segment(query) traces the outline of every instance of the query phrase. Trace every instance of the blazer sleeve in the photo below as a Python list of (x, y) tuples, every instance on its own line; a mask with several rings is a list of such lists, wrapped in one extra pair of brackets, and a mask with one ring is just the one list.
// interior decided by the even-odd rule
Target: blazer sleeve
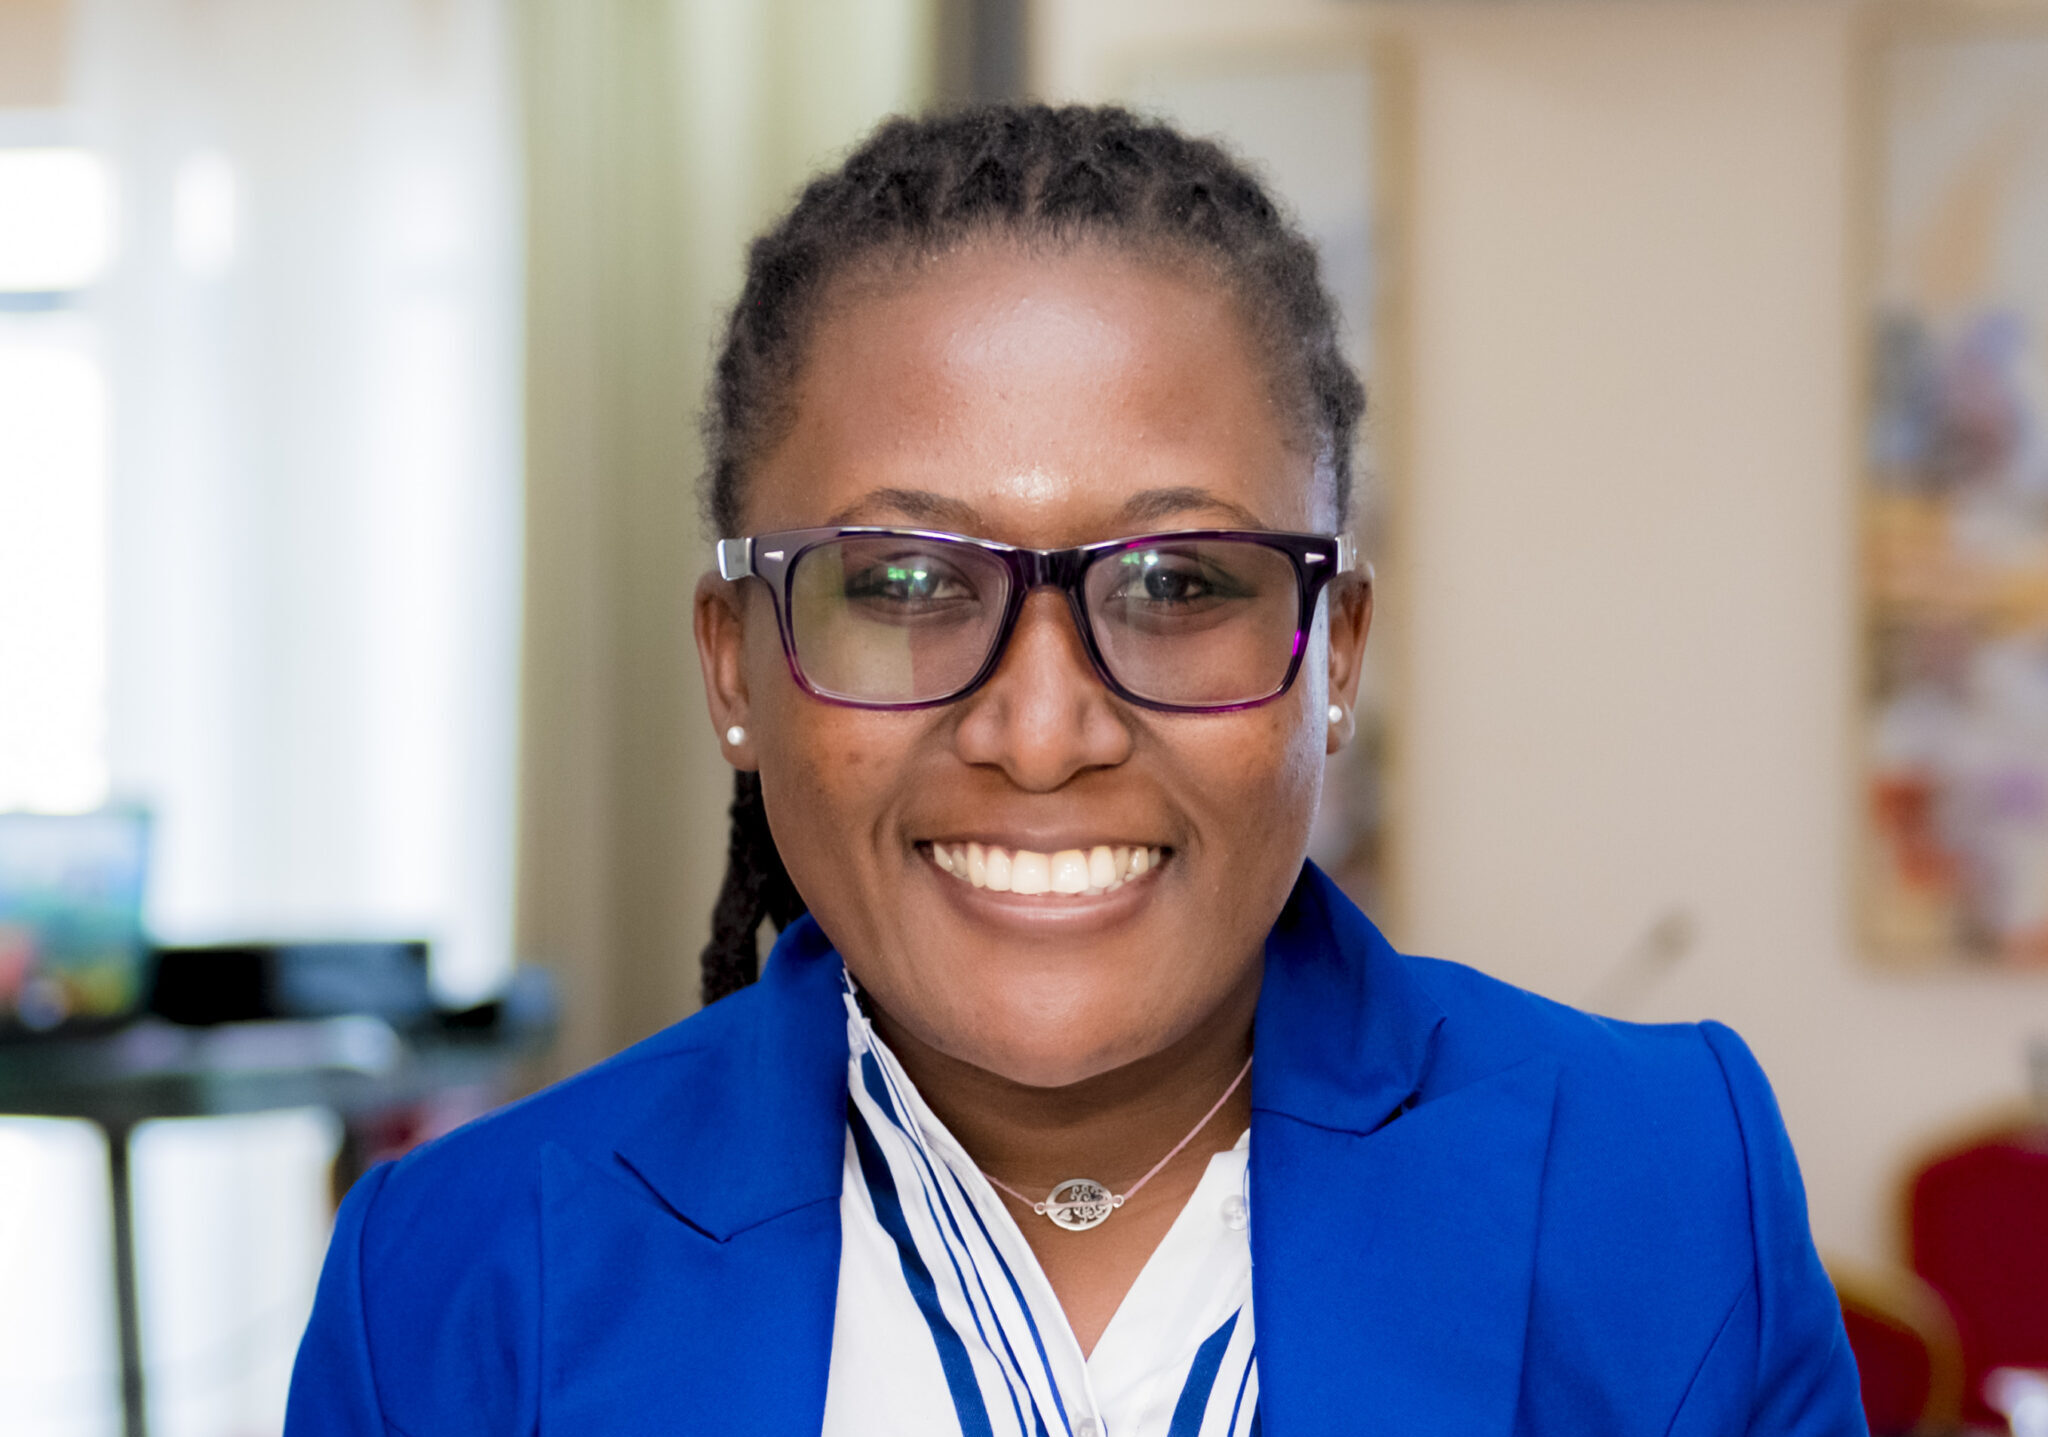
[[(1754, 1267), (1748, 1290), (1731, 1311), (1693, 1383), (1693, 1391), (1671, 1428), (1674, 1437), (1693, 1431), (1689, 1418), (1747, 1409), (1749, 1437), (1864, 1437), (1867, 1432), (1855, 1362), (1846, 1340), (1838, 1300), (1812, 1243), (1803, 1186), (1788, 1136), (1767, 1079), (1743, 1041), (1727, 1027), (1711, 1022), (1700, 1025), (1703, 1037), (1720, 1065), (1730, 1096), (1746, 1159)], [(1737, 1391), (1746, 1393), (1745, 1401), (1726, 1403)]]
[(390, 1437), (393, 1432), (383, 1415), (370, 1355), (363, 1291), (363, 1236), (368, 1216), (391, 1171), (389, 1164), (374, 1168), (354, 1185), (340, 1208), (316, 1294), (312, 1316), (297, 1353), (289, 1389), (284, 1437)]

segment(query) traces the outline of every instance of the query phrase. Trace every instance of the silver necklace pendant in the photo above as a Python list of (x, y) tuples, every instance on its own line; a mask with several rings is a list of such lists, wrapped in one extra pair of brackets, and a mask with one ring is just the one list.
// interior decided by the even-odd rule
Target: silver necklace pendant
[(1113, 1194), (1103, 1185), (1093, 1180), (1076, 1178), (1064, 1181), (1053, 1188), (1045, 1201), (1032, 1204), (1033, 1211), (1046, 1217), (1056, 1225), (1068, 1231), (1085, 1231), (1098, 1226), (1124, 1202), (1124, 1198)]
[(1044, 1201), (1034, 1202), (1014, 1188), (983, 1172), (984, 1178), (996, 1188), (1066, 1231), (1085, 1231), (1097, 1227), (1155, 1177), (1197, 1136), (1239, 1087), (1250, 1070), (1252, 1060), (1248, 1057), (1243, 1067), (1201, 1120), (1158, 1162), (1119, 1196), (1096, 1180), (1082, 1178), (1068, 1179), (1055, 1186)]

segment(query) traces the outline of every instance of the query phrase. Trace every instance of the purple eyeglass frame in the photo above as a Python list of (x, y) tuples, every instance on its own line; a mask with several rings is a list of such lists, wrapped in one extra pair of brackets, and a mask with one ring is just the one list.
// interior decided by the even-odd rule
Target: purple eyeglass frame
[[(1091, 665), (1104, 686), (1126, 702), (1159, 712), (1220, 713), (1257, 707), (1285, 694), (1297, 677), (1320, 594), (1333, 578), (1358, 567), (1354, 545), (1349, 536), (1260, 530), (1205, 529), (1165, 531), (1061, 549), (1028, 549), (944, 531), (884, 526), (854, 526), (787, 530), (717, 541), (716, 557), (719, 574), (728, 582), (756, 576), (769, 588), (792, 681), (821, 702), (854, 708), (901, 711), (938, 707), (964, 699), (986, 683), (1000, 665), (1027, 596), (1040, 587), (1062, 590)], [(910, 702), (865, 701), (822, 692), (810, 683), (799, 664), (790, 617), (790, 583), (797, 561), (810, 550), (835, 539), (861, 536), (889, 536), (967, 546), (995, 556), (1005, 564), (1011, 580), (1006, 606), (983, 665), (964, 685), (941, 697)], [(1083, 590), (1084, 575), (1102, 558), (1159, 544), (1218, 540), (1247, 541), (1280, 552), (1291, 561), (1299, 602), (1288, 668), (1272, 691), (1254, 698), (1222, 704), (1174, 704), (1140, 696), (1124, 686), (1108, 668), (1089, 623)]]

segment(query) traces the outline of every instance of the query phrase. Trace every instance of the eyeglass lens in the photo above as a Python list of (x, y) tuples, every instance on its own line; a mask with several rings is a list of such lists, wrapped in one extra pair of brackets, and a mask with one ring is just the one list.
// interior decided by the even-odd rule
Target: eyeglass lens
[(1103, 663), (1124, 687), (1140, 697), (1173, 704), (1223, 706), (1267, 697), (1278, 688), (1290, 665), (1299, 614), (1299, 594), (1292, 562), (1281, 551), (1249, 541), (1216, 539), (1144, 546), (1100, 558), (1087, 573), (1084, 585), (1085, 606)]
[(997, 637), (1011, 584), (1008, 568), (995, 554), (974, 547), (894, 535), (861, 535), (829, 540), (801, 553), (790, 576), (789, 619), (798, 666), (811, 686), (825, 696), (870, 703), (918, 703), (944, 698), (966, 686), (981, 669)]
[[(962, 690), (982, 670), (996, 642), (1013, 583), (1008, 565), (995, 554), (971, 545), (902, 535), (857, 535), (828, 540), (801, 553), (789, 579), (789, 618), (798, 667), (811, 687), (826, 696), (857, 703), (909, 704), (942, 700)], [(1265, 699), (1279, 689), (1291, 663), (1299, 613), (1299, 592), (1292, 562), (1284, 552), (1250, 540), (1212, 539), (1155, 542), (1099, 555), (1083, 577), (1084, 606), (1097, 649), (1116, 682), (1139, 698), (1170, 705), (1219, 707)]]

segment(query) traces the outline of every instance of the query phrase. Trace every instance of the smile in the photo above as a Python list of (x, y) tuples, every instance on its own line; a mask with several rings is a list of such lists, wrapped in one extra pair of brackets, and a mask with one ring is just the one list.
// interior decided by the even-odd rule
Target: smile
[(1074, 848), (1048, 853), (977, 843), (933, 843), (927, 845), (935, 867), (976, 888), (1027, 895), (1095, 896), (1114, 891), (1157, 870), (1165, 860), (1164, 848), (1098, 845), (1088, 849)]

